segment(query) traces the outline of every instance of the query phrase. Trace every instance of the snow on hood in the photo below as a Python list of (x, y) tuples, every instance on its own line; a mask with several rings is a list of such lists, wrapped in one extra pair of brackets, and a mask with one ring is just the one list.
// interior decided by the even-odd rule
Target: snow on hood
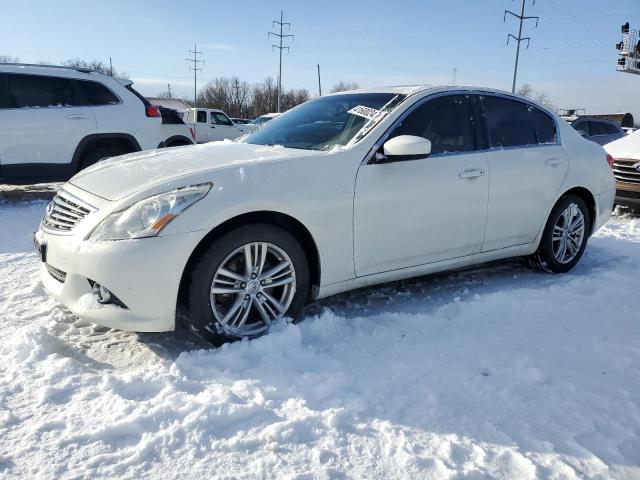
[(277, 146), (254, 145), (226, 140), (194, 146), (179, 147), (133, 153), (102, 161), (78, 173), (68, 182), (78, 187), (108, 200), (117, 200), (155, 185), (188, 175), (207, 172), (231, 166), (296, 157), (313, 155), (314, 151), (305, 151)]
[(604, 146), (605, 150), (615, 158), (619, 158), (636, 159), (640, 161), (640, 130), (637, 131), (618, 140), (612, 142)]

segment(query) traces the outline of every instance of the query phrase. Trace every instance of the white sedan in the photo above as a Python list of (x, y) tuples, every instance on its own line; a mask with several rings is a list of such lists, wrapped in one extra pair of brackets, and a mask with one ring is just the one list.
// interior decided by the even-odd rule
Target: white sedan
[(591, 235), (610, 218), (616, 186), (605, 150), (581, 136), (551, 112), (526, 99), (490, 89), (405, 87), (356, 91), (325, 96), (300, 105), (242, 140), (217, 142), (186, 149), (147, 152), (110, 159), (75, 175), (59, 192), (47, 209), (35, 242), (42, 259), (41, 274), (45, 288), (81, 318), (106, 326), (133, 331), (169, 331), (180, 320), (213, 343), (264, 334), (280, 317), (298, 318), (306, 302), (355, 288), (508, 257), (527, 256), (535, 266), (554, 273), (569, 271), (579, 260)]

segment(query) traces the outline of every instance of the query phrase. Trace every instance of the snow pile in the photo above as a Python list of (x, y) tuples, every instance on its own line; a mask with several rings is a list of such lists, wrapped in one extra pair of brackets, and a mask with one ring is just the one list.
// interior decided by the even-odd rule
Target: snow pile
[(37, 258), (31, 251), (29, 234), (39, 221), (38, 204), (0, 206), (0, 402), (0, 475), (12, 478), (479, 478), (525, 479), (544, 478), (640, 478), (640, 318), (637, 301), (640, 260), (640, 218), (617, 217), (593, 239), (581, 264), (570, 275), (554, 276), (530, 272), (516, 260), (364, 290), (328, 299), (300, 325), (279, 324), (267, 337), (208, 350), (198, 348), (189, 337), (167, 334), (134, 334), (109, 330), (83, 323), (46, 296), (37, 281)]

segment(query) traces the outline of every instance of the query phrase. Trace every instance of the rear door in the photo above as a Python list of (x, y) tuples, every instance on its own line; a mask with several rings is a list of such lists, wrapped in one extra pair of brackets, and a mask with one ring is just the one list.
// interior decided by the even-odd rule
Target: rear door
[(4, 108), (0, 108), (0, 162), (2, 166), (39, 165), (35, 170), (31, 167), (26, 172), (27, 176), (53, 176), (68, 173), (64, 170), (70, 167), (73, 154), (81, 139), (95, 131), (96, 125), (94, 115), (83, 99), (75, 80), (62, 77), (7, 73), (5, 77), (6, 87)]
[(532, 242), (545, 222), (547, 213), (565, 179), (568, 169), (568, 157), (560, 143), (555, 119), (537, 107), (515, 99), (488, 94), (480, 96), (490, 148), (487, 154), (490, 176), (489, 200), (486, 231), (482, 251), (489, 251)]

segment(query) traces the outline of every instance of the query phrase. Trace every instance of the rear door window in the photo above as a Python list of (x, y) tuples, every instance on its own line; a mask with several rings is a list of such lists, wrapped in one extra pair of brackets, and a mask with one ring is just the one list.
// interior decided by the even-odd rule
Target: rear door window
[(539, 144), (552, 144), (557, 143), (557, 134), (555, 122), (552, 117), (536, 107), (530, 106), (529, 109), (533, 117), (536, 133), (537, 140)]
[(504, 148), (525, 146), (537, 144), (535, 126), (527, 104), (518, 101), (500, 97), (488, 96), (483, 96), (482, 101), (488, 132), (491, 148)]
[(79, 96), (73, 79), (36, 75), (12, 74), (7, 74), (7, 93), (9, 106), (13, 108), (31, 108), (64, 107), (83, 105), (84, 101)]
[(207, 116), (206, 111), (197, 111), (197, 122), (200, 123), (206, 123), (207, 121)]
[(419, 106), (405, 118), (401, 122), (394, 130), (389, 138), (393, 138), (402, 135), (410, 135), (422, 137), (430, 140), (432, 147), (431, 151), (432, 155), (447, 153), (464, 152), (475, 150), (474, 122), (469, 101), (465, 95), (451, 95), (429, 100)]
[(578, 131), (579, 134), (583, 136), (589, 136), (589, 133), (588, 122), (584, 121), (580, 121), (573, 124), (572, 125), (576, 131)]
[(607, 124), (604, 124), (608, 134), (613, 135), (619, 134), (620, 132), (618, 128), (614, 125), (609, 123), (605, 123)]
[(97, 82), (79, 80), (78, 82), (85, 98), (88, 104), (93, 106), (110, 105), (114, 105), (120, 103), (119, 98), (105, 86)]

